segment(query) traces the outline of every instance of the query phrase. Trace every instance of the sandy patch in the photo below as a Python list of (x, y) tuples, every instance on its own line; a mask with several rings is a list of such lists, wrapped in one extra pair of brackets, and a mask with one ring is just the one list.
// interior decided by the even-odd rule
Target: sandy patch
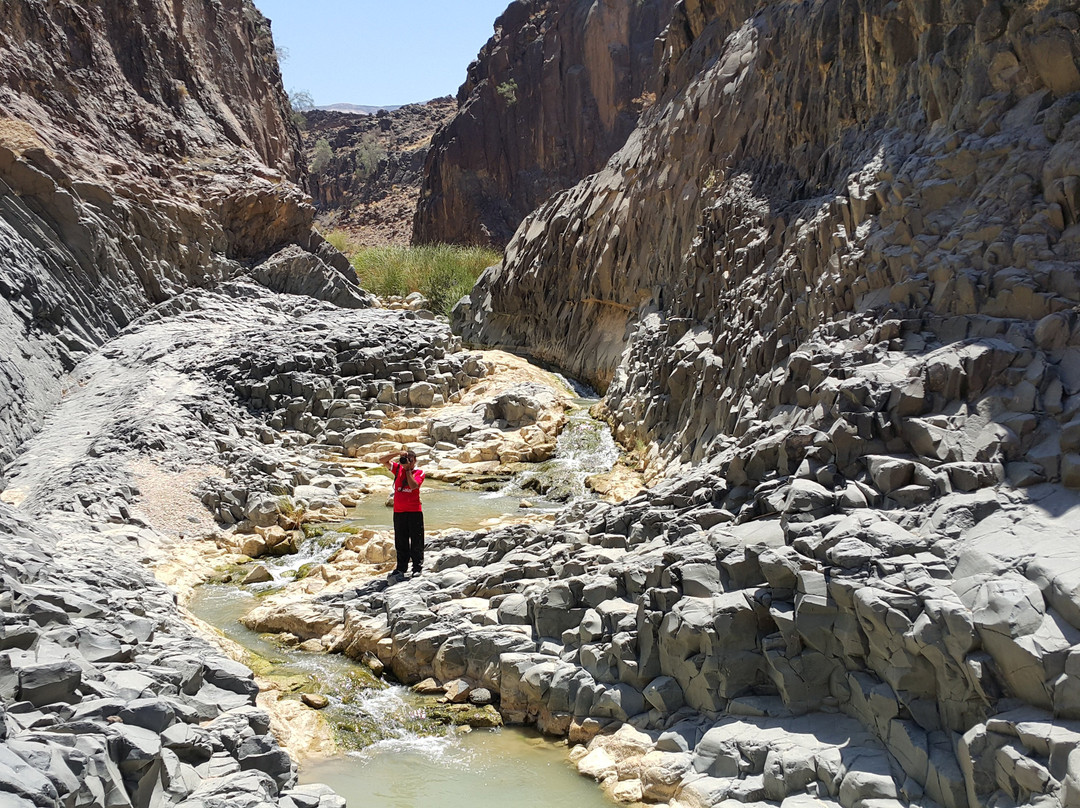
[[(129, 462), (129, 467), (140, 491), (136, 513), (167, 538), (161, 547), (153, 570), (156, 578), (170, 588), (177, 596), (181, 614), (198, 634), (218, 647), (230, 658), (246, 664), (248, 653), (243, 647), (221, 634), (217, 629), (194, 616), (187, 609), (195, 587), (207, 580), (216, 570), (247, 559), (219, 546), (216, 540), (221, 530), (193, 492), (206, 477), (225, 475), (220, 468), (208, 465), (191, 467), (179, 472), (166, 470), (144, 457)], [(272, 679), (256, 676), (255, 680), (260, 689), (256, 704), (270, 714), (271, 730), (280, 743), (296, 761), (332, 755), (338, 751), (329, 723), (317, 712), (294, 699), (285, 699)]]
[(135, 502), (135, 514), (146, 521), (153, 529), (170, 538), (201, 537), (217, 534), (220, 529), (211, 514), (195, 494), (196, 489), (208, 477), (225, 478), (224, 470), (214, 465), (202, 465), (186, 467), (181, 471), (173, 471), (162, 467), (145, 457), (138, 457), (128, 461), (128, 468), (140, 492)]

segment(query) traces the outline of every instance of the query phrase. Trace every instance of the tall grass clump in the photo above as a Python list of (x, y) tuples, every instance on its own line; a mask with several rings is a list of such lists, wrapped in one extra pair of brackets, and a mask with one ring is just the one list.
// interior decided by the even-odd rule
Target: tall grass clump
[(434, 311), (448, 315), (456, 302), (469, 292), (483, 270), (501, 260), (501, 253), (487, 248), (438, 244), (413, 247), (361, 247), (352, 254), (352, 261), (362, 287), (381, 297), (404, 296), (419, 291), (430, 303)]
[(347, 256), (351, 256), (359, 247), (351, 235), (343, 230), (332, 230), (324, 234), (325, 239), (336, 249)]

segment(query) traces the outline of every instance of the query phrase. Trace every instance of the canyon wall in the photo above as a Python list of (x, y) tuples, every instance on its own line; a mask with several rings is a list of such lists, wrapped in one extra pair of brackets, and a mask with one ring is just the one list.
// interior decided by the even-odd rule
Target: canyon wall
[(345, 278), (311, 253), (316, 252), (347, 270), (311, 231), (313, 211), (296, 184), (303, 172), (298, 139), (281, 83), (269, 24), (248, 0), (184, 0), (173, 3), (6, 3), (0, 33), (0, 303), (0, 339), (7, 349), (0, 358), (0, 465), (12, 458), (15, 447), (37, 429), (51, 404), (79, 380), (64, 378), (78, 360), (152, 306), (191, 286), (205, 286), (240, 272), (288, 245), (299, 245), (305, 257), (294, 265), (299, 281), (270, 270), (259, 273), (265, 283), (303, 287), (309, 273), (316, 288), (334, 289), (342, 301), (354, 297)]
[(515, 0), (495, 22), (495, 35), (481, 50), (458, 94), (458, 114), (435, 136), (428, 156), (412, 234), (415, 243), (439, 242), (504, 246), (523, 218), (552, 194), (597, 171), (633, 130), (655, 72), (655, 40), (669, 20), (674, 0)]
[[(670, 457), (710, 458), (778, 412), (828, 425), (847, 412), (909, 416), (944, 411), (947, 401), (974, 400), (1012, 376), (1030, 375), (1036, 409), (1060, 422), (1076, 389), (1072, 376), (1072, 310), (1080, 297), (1072, 267), (1077, 248), (1071, 176), (1076, 139), (1077, 41), (1067, 9), (947, 4), (932, 12), (915, 3), (887, 11), (873, 3), (816, 3), (797, 7), (685, 4), (665, 43), (661, 98), (604, 170), (550, 200), (524, 223), (508, 247), (506, 261), (483, 277), (458, 318), (467, 338), (521, 349), (608, 390), (607, 402), (624, 437), (658, 441)], [(964, 358), (958, 380), (941, 380), (942, 347), (973, 355), (1000, 350), (987, 368)], [(918, 404), (900, 404), (890, 389), (910, 385), (926, 390)], [(868, 425), (859, 432), (886, 443), (897, 438), (886, 426)], [(853, 365), (881, 367), (873, 380), (854, 381)], [(1024, 448), (1045, 434), (1025, 431)], [(848, 393), (857, 386), (885, 392)], [(887, 367), (903, 381), (889, 384)]]
[[(409, 104), (393, 110), (370, 115), (322, 110), (303, 112), (305, 124), (302, 136), (309, 173), (307, 183), (321, 226), (344, 230), (364, 245), (393, 244), (405, 246), (411, 240), (412, 225), (427, 155), (434, 132), (452, 118), (457, 108), (452, 97), (448, 96), (419, 104)], [(321, 152), (320, 141), (325, 141), (330, 152)]]
[[(540, 654), (499, 657), (503, 707), (567, 732), (612, 716), (656, 733), (667, 763), (649, 770), (649, 754), (603, 769), (654, 793), (679, 805), (715, 804), (732, 794), (768, 794), (771, 780), (792, 761), (765, 760), (706, 720), (698, 734), (672, 726), (684, 704), (706, 715), (775, 716), (790, 731), (793, 712), (841, 712), (855, 718), (888, 750), (893, 782), (876, 793), (882, 805), (1071, 805), (1076, 799), (1076, 669), (1068, 663), (1080, 645), (1074, 522), (1080, 510), (1080, 305), (1077, 146), (1080, 141), (1080, 19), (1068, 3), (875, 2), (741, 3), (685, 1), (664, 38), (656, 102), (604, 169), (545, 202), (515, 233), (502, 264), (488, 270), (454, 316), (465, 339), (525, 351), (605, 390), (603, 407), (622, 441), (669, 481), (627, 503), (564, 515), (550, 536), (498, 537), (445, 562), (478, 573), (462, 594), (525, 600), (497, 622), (530, 624)], [(550, 568), (548, 584), (509, 586), (491, 575), (503, 540), (509, 553), (531, 542)], [(820, 769), (817, 789), (847, 806), (865, 799)], [(398, 632), (395, 605), (359, 605)], [(553, 610), (582, 610), (578, 627), (546, 620)]]

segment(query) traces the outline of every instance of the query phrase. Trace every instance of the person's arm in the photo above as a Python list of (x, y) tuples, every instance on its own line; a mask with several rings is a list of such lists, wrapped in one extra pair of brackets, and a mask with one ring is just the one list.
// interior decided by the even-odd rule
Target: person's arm
[(411, 471), (412, 473), (408, 475), (410, 486), (409, 484), (410, 489), (417, 489), (420, 487), (426, 476), (423, 470), (414, 467)]
[[(404, 482), (406, 488), (411, 491), (419, 488), (420, 484), (424, 477), (424, 472), (416, 468), (415, 462), (405, 467)], [(419, 474), (420, 480), (416, 479)]]
[(392, 471), (392, 466), (393, 460), (401, 454), (401, 450), (389, 452), (379, 457), (377, 462)]

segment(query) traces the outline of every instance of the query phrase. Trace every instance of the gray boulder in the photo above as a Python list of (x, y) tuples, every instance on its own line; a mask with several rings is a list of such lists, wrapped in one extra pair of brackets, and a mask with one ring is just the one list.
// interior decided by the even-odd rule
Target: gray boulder
[(19, 670), (19, 697), (37, 706), (42, 706), (58, 702), (73, 703), (80, 699), (77, 692), (82, 682), (82, 670), (75, 662), (67, 660), (25, 666)]

